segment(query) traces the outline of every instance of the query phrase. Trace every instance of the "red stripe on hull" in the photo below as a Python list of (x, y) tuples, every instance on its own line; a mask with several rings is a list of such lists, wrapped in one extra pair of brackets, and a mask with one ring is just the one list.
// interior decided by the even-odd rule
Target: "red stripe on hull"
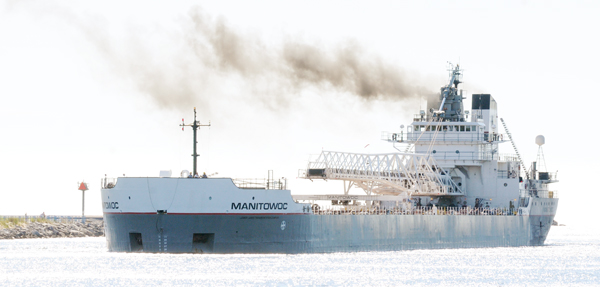
[[(165, 213), (168, 215), (308, 215), (311, 213)], [(146, 212), (104, 212), (104, 214), (124, 214), (133, 215), (131, 214), (138, 215), (147, 215), (156, 214), (158, 213)]]

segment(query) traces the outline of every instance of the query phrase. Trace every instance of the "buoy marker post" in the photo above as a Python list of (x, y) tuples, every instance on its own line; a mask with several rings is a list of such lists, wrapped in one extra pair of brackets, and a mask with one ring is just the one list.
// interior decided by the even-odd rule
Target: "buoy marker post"
[(79, 188), (77, 189), (82, 191), (82, 223), (85, 223), (85, 191), (88, 190), (87, 183), (83, 182), (79, 183)]

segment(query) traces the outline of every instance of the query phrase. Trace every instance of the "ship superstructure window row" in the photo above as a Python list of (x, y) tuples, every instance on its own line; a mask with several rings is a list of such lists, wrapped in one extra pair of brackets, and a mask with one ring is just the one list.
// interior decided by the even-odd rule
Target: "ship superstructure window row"
[(430, 125), (415, 125), (414, 128), (415, 131), (431, 131), (435, 132), (437, 128), (440, 131), (451, 131), (470, 132), (474, 132), (478, 131), (476, 126), (468, 125), (444, 125), (440, 126)]

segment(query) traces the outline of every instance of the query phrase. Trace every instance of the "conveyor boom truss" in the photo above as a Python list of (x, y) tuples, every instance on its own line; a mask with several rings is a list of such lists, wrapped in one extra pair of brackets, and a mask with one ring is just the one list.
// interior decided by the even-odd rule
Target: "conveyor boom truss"
[(459, 196), (464, 195), (462, 191), (445, 171), (438, 166), (433, 157), (424, 154), (402, 153), (378, 154), (363, 154), (323, 151), (315, 162), (309, 162), (305, 177), (309, 179), (324, 179), (349, 181), (365, 190), (368, 195), (373, 193), (387, 195), (399, 195), (406, 192), (408, 196), (428, 195), (432, 196), (451, 195)]

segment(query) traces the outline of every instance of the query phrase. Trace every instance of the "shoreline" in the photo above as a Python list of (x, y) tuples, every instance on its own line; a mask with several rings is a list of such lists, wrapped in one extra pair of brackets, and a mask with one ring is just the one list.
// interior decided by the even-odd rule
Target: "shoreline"
[(80, 222), (43, 222), (21, 223), (13, 226), (5, 227), (0, 227), (0, 240), (35, 238), (64, 238), (87, 237), (104, 237), (104, 227), (103, 220), (88, 220), (85, 224)]

